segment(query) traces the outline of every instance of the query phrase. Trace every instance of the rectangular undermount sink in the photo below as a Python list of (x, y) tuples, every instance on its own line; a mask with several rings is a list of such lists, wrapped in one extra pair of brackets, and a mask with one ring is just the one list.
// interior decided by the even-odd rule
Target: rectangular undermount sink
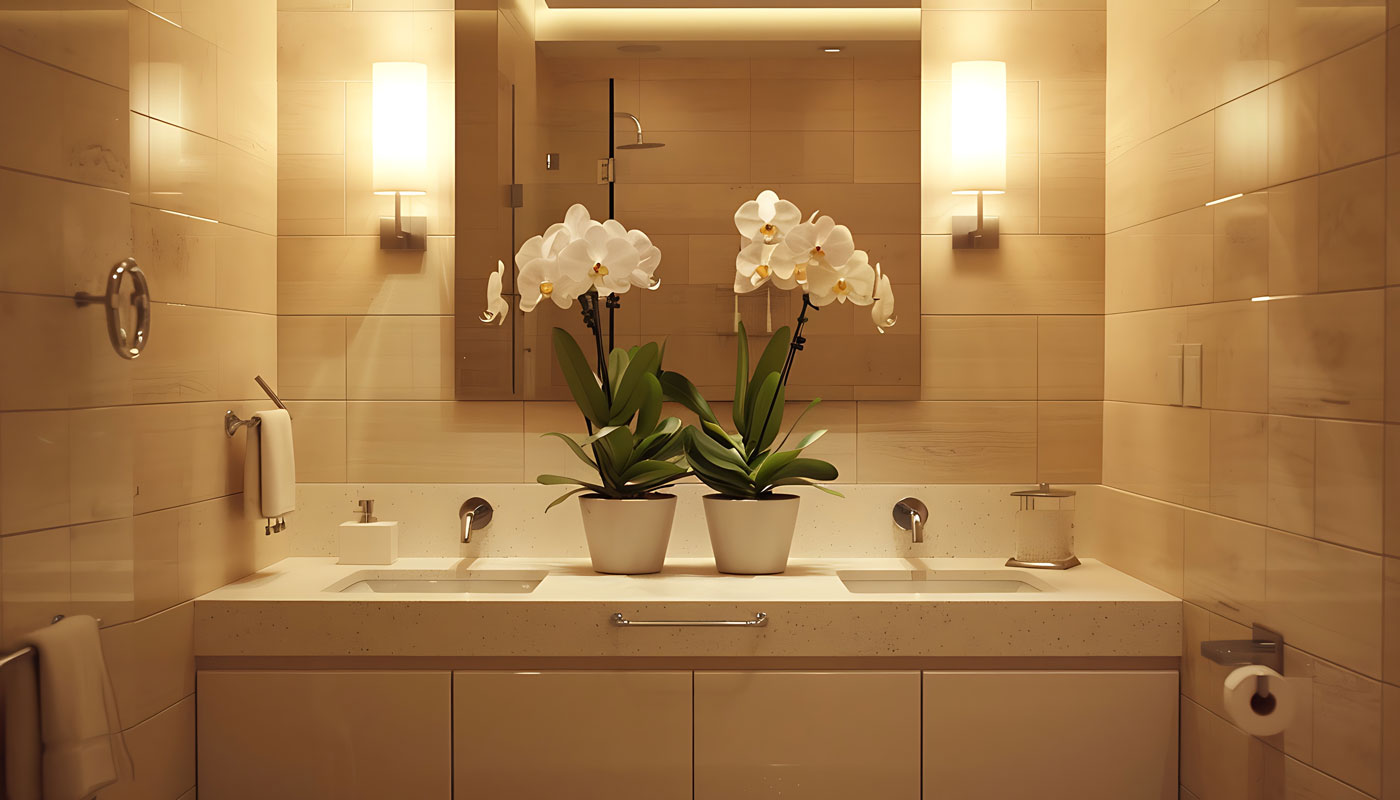
[(897, 570), (849, 570), (836, 573), (847, 589), (853, 593), (948, 594), (1000, 594), (1040, 592), (1040, 587), (1017, 576), (993, 571), (959, 570), (955, 571)]
[(360, 594), (403, 594), (407, 593), (454, 594), (521, 594), (533, 592), (548, 574), (543, 571), (492, 571), (395, 574), (387, 571), (357, 573), (327, 588), (329, 592)]

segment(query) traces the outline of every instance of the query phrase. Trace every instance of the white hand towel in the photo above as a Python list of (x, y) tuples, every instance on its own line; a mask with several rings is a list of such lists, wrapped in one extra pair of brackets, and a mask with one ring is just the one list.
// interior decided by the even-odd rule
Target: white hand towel
[(259, 490), (260, 515), (265, 518), (280, 518), (295, 509), (296, 485), (291, 416), (282, 409), (256, 412), (254, 416), (260, 423), (249, 428), (246, 459), (253, 469), (245, 471), (245, 492), (249, 484), (246, 479), (250, 472), (259, 476), (256, 484)]
[(114, 695), (102, 653), (97, 622), (89, 616), (74, 616), (33, 632), (27, 638), (27, 643), (38, 651), (39, 728), (42, 752), (41, 761), (43, 800), (88, 800), (100, 789), (116, 782), (118, 777), (113, 740), (121, 731)]

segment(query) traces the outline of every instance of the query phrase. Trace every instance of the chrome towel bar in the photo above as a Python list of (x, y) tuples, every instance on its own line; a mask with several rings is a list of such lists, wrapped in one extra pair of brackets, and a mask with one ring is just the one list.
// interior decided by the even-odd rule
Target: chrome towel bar
[[(0, 670), (18, 660), (35, 652), (34, 648), (30, 646), (26, 646), (0, 657)], [(50, 624), (56, 624), (64, 618), (64, 615), (60, 614), (54, 616)], [(102, 623), (102, 619), (95, 619), (100, 628)]]
[(614, 613), (611, 618), (612, 624), (617, 627), (767, 627), (769, 618), (765, 612), (757, 612), (753, 620), (629, 620), (621, 613)]

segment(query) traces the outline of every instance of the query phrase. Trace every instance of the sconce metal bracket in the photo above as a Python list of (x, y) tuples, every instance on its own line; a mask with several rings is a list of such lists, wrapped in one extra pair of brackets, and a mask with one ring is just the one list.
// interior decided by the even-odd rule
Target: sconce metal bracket
[(395, 193), (395, 217), (380, 217), (381, 250), (422, 251), (426, 250), (426, 216), (402, 216), (402, 194)]
[(995, 216), (984, 216), (979, 230), (977, 216), (954, 216), (952, 220), (953, 249), (997, 249), (999, 245), (999, 218)]

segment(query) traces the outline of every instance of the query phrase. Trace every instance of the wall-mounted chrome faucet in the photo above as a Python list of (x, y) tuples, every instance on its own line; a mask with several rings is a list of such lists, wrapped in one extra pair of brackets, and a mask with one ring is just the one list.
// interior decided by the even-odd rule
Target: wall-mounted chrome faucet
[(928, 508), (921, 500), (911, 497), (906, 497), (895, 504), (893, 508), (893, 517), (896, 524), (903, 530), (912, 532), (912, 543), (922, 543), (924, 539), (924, 528), (928, 519)]
[(493, 508), (487, 501), (479, 497), (472, 497), (463, 503), (459, 510), (459, 516), (461, 524), (461, 543), (471, 543), (471, 531), (483, 529), (489, 525), (493, 514)]

